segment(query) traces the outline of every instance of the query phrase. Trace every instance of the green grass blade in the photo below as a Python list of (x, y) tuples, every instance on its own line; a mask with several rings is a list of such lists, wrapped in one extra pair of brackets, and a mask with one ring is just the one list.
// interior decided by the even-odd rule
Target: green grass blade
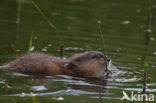
[(33, 39), (33, 33), (32, 31), (29, 43), (29, 47), (28, 52), (29, 54), (32, 50), (30, 49), (32, 49)]

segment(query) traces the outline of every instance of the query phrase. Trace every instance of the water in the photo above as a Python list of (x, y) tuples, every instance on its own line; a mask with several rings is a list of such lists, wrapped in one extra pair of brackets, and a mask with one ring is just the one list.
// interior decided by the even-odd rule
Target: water
[[(123, 90), (130, 95), (131, 91), (137, 93), (142, 90), (143, 78), (143, 74), (144, 72), (142, 58), (144, 54), (145, 42), (145, 36), (147, 17), (148, 13), (147, 8), (148, 8), (147, 1), (125, 0), (119, 0), (115, 1), (107, 0), (56, 0), (35, 0), (35, 1), (47, 17), (56, 27), (56, 29), (52, 29), (29, 0), (21, 0), (21, 12), (19, 18), (17, 18), (19, 4), (19, 0), (1, 0), (0, 9), (0, 63), (1, 65), (10, 61), (24, 54), (28, 51), (31, 34), (33, 32), (35, 36), (35, 40), (33, 41), (34, 51), (39, 51), (56, 56), (60, 56), (59, 51), (61, 45), (64, 44), (65, 49), (64, 56), (67, 58), (76, 53), (92, 50), (101, 50), (101, 45), (100, 32), (98, 23), (100, 23), (104, 37), (107, 54), (111, 57), (113, 65), (109, 68), (113, 73), (113, 77), (105, 81), (101, 81), (97, 79), (93, 79), (89, 80), (84, 78), (79, 78), (62, 75), (58, 76), (36, 77), (21, 74), (4, 72), (5, 71), (0, 71), (0, 103), (53, 103), (51, 102), (60, 103), (106, 103), (120, 103)], [(154, 94), (156, 97), (156, 75), (155, 77), (156, 69), (156, 47), (155, 49), (156, 42), (155, 29), (156, 25), (154, 12), (156, 5), (153, 1), (152, 7), (153, 21), (149, 30), (151, 38), (150, 39), (150, 43), (147, 55), (148, 69), (148, 74), (147, 94)], [(5, 80), (9, 84), (4, 86)]]

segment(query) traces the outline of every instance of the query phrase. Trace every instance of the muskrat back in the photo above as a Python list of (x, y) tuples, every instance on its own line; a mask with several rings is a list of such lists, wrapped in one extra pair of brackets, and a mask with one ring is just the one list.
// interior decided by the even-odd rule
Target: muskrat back
[(52, 75), (61, 74), (74, 76), (85, 77), (101, 77), (103, 76), (107, 65), (106, 63), (110, 64), (109, 63), (110, 59), (109, 59), (105, 62), (103, 53), (96, 51), (87, 51), (89, 52), (80, 53), (75, 55), (68, 59), (63, 59), (45, 54), (36, 52), (37, 53), (32, 53), (21, 57), (3, 66), (2, 67), (7, 70), (21, 73), (32, 74)]

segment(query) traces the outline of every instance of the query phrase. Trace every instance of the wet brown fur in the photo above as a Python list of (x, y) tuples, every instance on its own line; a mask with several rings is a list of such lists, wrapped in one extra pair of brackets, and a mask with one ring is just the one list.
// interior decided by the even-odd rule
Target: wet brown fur
[(99, 77), (103, 76), (106, 66), (103, 57), (104, 56), (103, 53), (96, 51), (90, 51), (88, 52), (77, 54), (68, 59), (63, 59), (52, 56), (46, 54), (35, 52), (37, 53), (32, 53), (21, 57), (18, 59), (11, 62), (6, 65), (3, 66), (3, 68), (8, 70), (11, 71), (28, 74), (32, 74), (51, 75), (61, 74), (74, 76), (85, 77)]

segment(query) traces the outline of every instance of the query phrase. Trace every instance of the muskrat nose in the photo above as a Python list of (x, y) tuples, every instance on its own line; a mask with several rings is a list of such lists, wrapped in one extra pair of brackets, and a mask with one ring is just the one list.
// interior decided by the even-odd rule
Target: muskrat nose
[(110, 62), (112, 60), (109, 58), (107, 58), (107, 62)]

